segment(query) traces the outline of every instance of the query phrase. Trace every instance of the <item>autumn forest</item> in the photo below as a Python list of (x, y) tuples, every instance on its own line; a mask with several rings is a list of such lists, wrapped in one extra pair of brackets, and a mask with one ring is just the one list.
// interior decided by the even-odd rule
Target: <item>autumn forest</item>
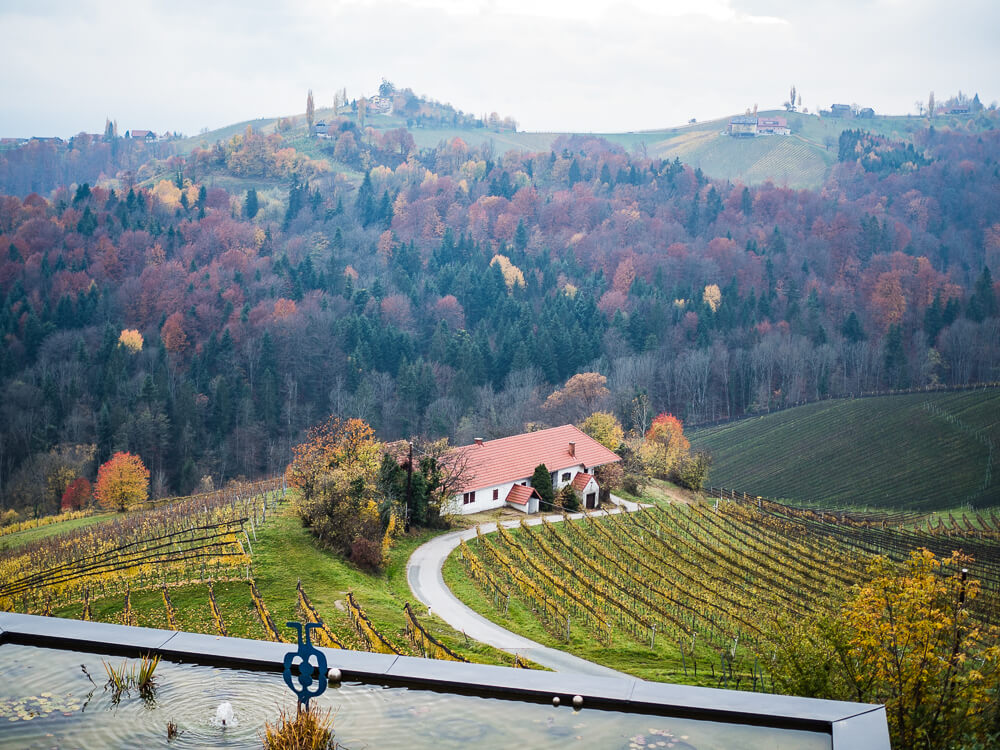
[[(461, 443), (519, 433), (526, 424), (577, 422), (598, 406), (615, 412), (625, 427), (644, 431), (655, 414), (668, 411), (695, 425), (839, 395), (1000, 380), (1000, 287), (991, 274), (1000, 270), (1000, 137), (997, 112), (991, 110), (964, 129), (925, 127), (906, 144), (856, 128), (840, 135), (836, 164), (819, 190), (793, 190), (771, 183), (748, 186), (717, 180), (676, 160), (655, 159), (592, 136), (559, 136), (545, 152), (497, 151), (489, 141), (473, 148), (459, 135), (419, 149), (407, 127), (378, 129), (353, 113), (330, 119), (328, 138), (312, 137), (313, 123), (265, 133), (253, 129), (187, 150), (170, 141), (145, 143), (108, 134), (60, 143), (33, 141), (0, 152), (0, 504), (34, 514), (54, 512), (64, 488), (50, 478), (92, 470), (120, 450), (141, 455), (156, 495), (187, 493), (202, 485), (280, 473), (308, 427), (331, 415), (366, 419), (383, 441), (418, 435)], [(609, 393), (601, 404), (546, 399), (574, 374), (602, 373)]]

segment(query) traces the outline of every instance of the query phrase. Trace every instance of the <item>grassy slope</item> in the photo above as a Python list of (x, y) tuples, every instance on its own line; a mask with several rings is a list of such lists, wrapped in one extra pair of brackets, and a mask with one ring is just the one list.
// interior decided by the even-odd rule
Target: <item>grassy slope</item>
[(390, 641), (407, 649), (409, 645), (405, 636), (404, 603), (410, 602), (423, 626), (436, 638), (471, 660), (487, 663), (509, 663), (508, 658), (491, 648), (469, 641), (437, 618), (426, 616), (426, 611), (413, 597), (406, 579), (406, 562), (415, 548), (438, 532), (424, 531), (400, 538), (391, 551), (389, 565), (382, 576), (369, 575), (332, 553), (319, 548), (291, 512), (287, 511), (269, 523), (255, 547), (254, 568), (257, 585), (279, 629), (288, 620), (296, 619), (296, 581), (300, 579), (315, 608), (338, 636), (347, 641), (356, 641), (347, 615), (337, 604), (346, 600), (347, 592), (351, 591), (367, 615)]
[(62, 533), (114, 518), (114, 513), (101, 512), (86, 517), (54, 523), (5, 535), (0, 538), (0, 551), (36, 541), (58, 533)]
[[(820, 504), (932, 509), (957, 507), (974, 498), (977, 505), (1000, 505), (1000, 479), (996, 475), (984, 494), (975, 497), (986, 473), (989, 449), (963, 426), (986, 430), (995, 445), (1000, 444), (1000, 389), (942, 394), (916, 394), (865, 399), (826, 401), (716, 427), (690, 431), (692, 446), (712, 452), (711, 483), (756, 494), (814, 502)], [(925, 409), (928, 403), (959, 420), (954, 423), (938, 412)]]

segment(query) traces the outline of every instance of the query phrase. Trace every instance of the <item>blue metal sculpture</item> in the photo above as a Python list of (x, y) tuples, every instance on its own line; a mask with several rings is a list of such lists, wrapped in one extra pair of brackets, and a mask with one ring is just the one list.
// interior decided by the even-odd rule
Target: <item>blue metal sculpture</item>
[[(303, 630), (303, 625), (298, 622), (287, 622), (286, 626), (297, 629), (298, 635), (298, 649), (285, 655), (284, 662), (284, 679), (289, 688), (297, 695), (299, 702), (308, 710), (309, 700), (322, 694), (327, 687), (327, 666), (326, 655), (311, 645), (310, 630), (320, 626), (315, 623), (306, 623)], [(311, 689), (315, 681), (315, 689)], [(293, 673), (293, 666), (297, 673)]]

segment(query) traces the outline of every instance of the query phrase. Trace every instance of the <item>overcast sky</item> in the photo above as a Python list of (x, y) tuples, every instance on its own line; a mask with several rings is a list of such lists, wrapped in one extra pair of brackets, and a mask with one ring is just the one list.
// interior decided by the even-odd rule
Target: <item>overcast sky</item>
[(303, 112), (307, 89), (313, 89), (318, 106), (330, 106), (335, 90), (345, 86), (350, 98), (374, 94), (381, 78), (474, 114), (493, 112), (513, 116), (524, 130), (601, 132), (652, 129), (729, 115), (757, 104), (763, 109), (780, 107), (794, 82), (810, 112), (837, 102), (874, 107), (878, 113), (905, 114), (933, 90), (940, 101), (957, 92), (978, 93), (985, 105), (1000, 97), (1000, 4), (993, 0), (641, 0), (311, 0), (299, 2), (193, 0), (106, 2), (99, 0), (0, 0), (0, 136), (61, 135), (102, 131), (106, 116), (118, 121), (120, 130), (138, 128), (191, 134), (244, 120)]

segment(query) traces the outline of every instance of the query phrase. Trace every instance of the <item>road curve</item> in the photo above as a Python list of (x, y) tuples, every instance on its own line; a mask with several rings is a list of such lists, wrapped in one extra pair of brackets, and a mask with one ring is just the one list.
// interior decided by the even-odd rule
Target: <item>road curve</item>
[[(445, 560), (463, 539), (467, 540), (476, 537), (476, 529), (472, 528), (456, 531), (433, 538), (416, 549), (407, 563), (407, 580), (414, 595), (435, 614), (454, 628), (463, 632), (469, 637), (510, 653), (515, 654), (556, 671), (572, 672), (596, 676), (634, 679), (632, 676), (543, 645), (507, 630), (482, 616), (458, 600), (444, 583), (442, 569)], [(638, 505), (614, 498), (621, 505), (611, 513), (636, 510)], [(496, 531), (497, 523), (480, 524), (483, 533)], [(520, 519), (502, 522), (505, 528), (517, 527), (520, 523)], [(529, 525), (541, 524), (541, 517), (525, 518)], [(563, 515), (552, 515), (545, 518), (551, 522), (563, 521)], [(569, 518), (580, 518), (583, 514), (571, 514)], [(591, 515), (606, 513), (610, 511), (595, 511)]]

